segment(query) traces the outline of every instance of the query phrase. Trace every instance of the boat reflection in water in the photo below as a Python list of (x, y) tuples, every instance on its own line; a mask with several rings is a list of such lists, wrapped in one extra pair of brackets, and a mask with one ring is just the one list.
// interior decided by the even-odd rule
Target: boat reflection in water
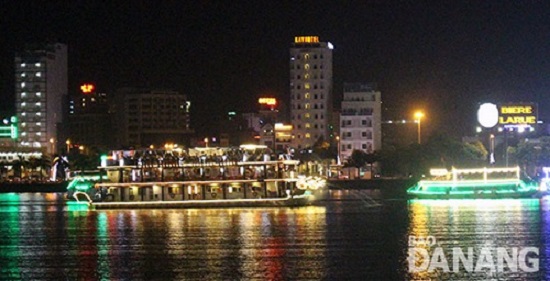
[[(550, 236), (548, 209), (548, 199), (487, 199), (425, 200), (409, 200), (410, 222), (408, 237), (408, 259), (403, 262), (409, 270), (409, 280), (488, 280), (547, 280), (546, 246)], [(501, 261), (502, 268), (499, 268), (499, 250), (502, 257), (504, 252), (512, 258), (510, 264)], [(520, 254), (515, 261), (512, 257), (523, 250), (528, 254), (522, 261)], [(460, 260), (459, 253), (463, 253), (466, 260)]]

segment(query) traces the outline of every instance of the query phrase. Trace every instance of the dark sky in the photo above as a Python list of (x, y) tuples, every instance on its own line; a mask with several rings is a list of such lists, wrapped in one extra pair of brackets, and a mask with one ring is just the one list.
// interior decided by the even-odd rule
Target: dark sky
[(194, 128), (200, 131), (208, 129), (213, 121), (229, 110), (252, 111), (258, 96), (272, 95), (288, 101), (288, 49), (295, 35), (318, 35), (322, 41), (334, 43), (334, 91), (337, 101), (341, 95), (343, 82), (375, 82), (381, 90), (386, 111), (384, 119), (411, 118), (414, 108), (423, 108), (427, 115), (425, 126), (471, 135), (474, 128), (476, 104), (483, 101), (539, 101), (541, 117), (550, 116), (549, 101), (547, 91), (550, 87), (550, 1), (420, 1), (397, 2), (359, 1), (271, 1), (5, 1), (0, 9), (1, 62), (0, 69), (0, 111), (14, 111), (13, 56), (25, 43), (49, 40), (68, 44), (70, 92), (76, 92), (81, 82), (94, 82), (100, 91), (111, 92), (121, 86), (141, 86), (173, 89), (188, 95), (192, 102)]

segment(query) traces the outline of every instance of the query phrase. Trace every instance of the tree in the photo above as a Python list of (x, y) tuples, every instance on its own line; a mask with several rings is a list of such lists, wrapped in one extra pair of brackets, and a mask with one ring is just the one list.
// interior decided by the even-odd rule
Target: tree
[(365, 166), (367, 162), (367, 155), (364, 151), (360, 150), (353, 150), (351, 155), (346, 164), (344, 165), (347, 167), (354, 167), (358, 169), (359, 170), (360, 168)]

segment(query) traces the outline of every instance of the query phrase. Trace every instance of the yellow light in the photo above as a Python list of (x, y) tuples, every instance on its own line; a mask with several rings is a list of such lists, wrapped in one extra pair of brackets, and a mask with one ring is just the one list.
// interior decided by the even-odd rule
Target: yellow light
[(274, 98), (259, 98), (258, 102), (261, 104), (269, 105), (273, 105), (273, 106), (277, 104), (277, 100)]
[(416, 111), (418, 112), (415, 112), (414, 116), (416, 119), (420, 119), (424, 117), (424, 113), (420, 111)]
[(296, 36), (295, 39), (295, 43), (318, 43), (319, 41), (319, 40), (318, 36)]
[(91, 93), (95, 88), (96, 87), (92, 84), (82, 84), (80, 88), (83, 93)]

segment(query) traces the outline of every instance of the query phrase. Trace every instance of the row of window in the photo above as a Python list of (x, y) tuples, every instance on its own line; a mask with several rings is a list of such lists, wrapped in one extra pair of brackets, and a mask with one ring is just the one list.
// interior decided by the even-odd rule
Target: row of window
[[(32, 64), (22, 63), (21, 62), (20, 67), (24, 68), (26, 67), (34, 65)], [(37, 62), (33, 64), (35, 65), (33, 66), (37, 67), (41, 67), (43, 65), (39, 62)]]
[[(23, 92), (21, 92), (21, 98), (27, 98), (31, 95), (32, 95), (31, 93)], [(42, 92), (38, 91), (39, 92), (35, 92), (34, 95), (34, 96), (38, 97), (42, 97)]]
[(296, 57), (290, 58), (293, 59), (299, 60), (303, 58), (304, 60), (315, 59), (322, 59), (324, 58), (323, 54), (314, 54), (305, 53), (302, 57), (299, 53)]
[(341, 114), (344, 115), (348, 116), (359, 115), (373, 115), (373, 109), (371, 108), (363, 108), (359, 109), (351, 108), (345, 108), (347, 109), (342, 109)]
[[(313, 115), (314, 119), (319, 119), (323, 120), (324, 118), (324, 114), (315, 114)], [(294, 115), (292, 115), (291, 119), (294, 120), (298, 119), (299, 120), (303, 119), (301, 114), (297, 114), (296, 116)], [(304, 119), (310, 119), (312, 116), (312, 114), (308, 113), (304, 113), (306, 114), (303, 114)]]
[[(364, 126), (368, 127), (372, 127), (372, 120), (370, 119), (365, 119), (361, 120), (361, 125)], [(353, 123), (352, 120), (342, 120), (341, 125), (341, 127), (348, 127), (352, 126)]]
[[(303, 79), (306, 80), (312, 79), (316, 79), (321, 78), (319, 79), (324, 79), (324, 75), (323, 74), (319, 75), (319, 76), (315, 74), (316, 75), (311, 75), (308, 73), (307, 73), (303, 75)], [(291, 79), (294, 79), (294, 77), (299, 80), (302, 79), (302, 75), (298, 75), (294, 76), (291, 76)]]
[(44, 83), (37, 83), (33, 85), (33, 83), (22, 82), (19, 84), (21, 89), (32, 89), (32, 91), (36, 92), (40, 92), (42, 89), (41, 85), (39, 85)]
[[(361, 144), (361, 149), (366, 150), (368, 152), (372, 152), (372, 144), (370, 143), (365, 143)], [(353, 148), (351, 144), (342, 144), (341, 147), (341, 151), (353, 150)]]
[[(318, 99), (324, 99), (324, 94), (320, 93), (322, 94), (313, 94), (313, 99), (317, 100)], [(294, 100), (295, 96), (297, 100), (300, 100), (302, 96), (302, 94), (300, 93), (295, 94), (297, 95), (291, 94), (291, 100)], [(303, 94), (305, 100), (306, 99), (311, 99), (312, 96), (311, 93), (307, 92), (308, 93)]]
[(302, 106), (301, 104), (292, 105), (291, 109), (296, 110), (307, 109), (305, 110), (314, 109), (324, 109), (324, 104), (320, 103), (321, 104), (313, 104), (313, 106), (309, 103), (307, 103)]
[(27, 78), (38, 77), (42, 77), (43, 75), (41, 71), (36, 71), (38, 72), (24, 72), (20, 73), (19, 77), (20, 76), (22, 78)]
[[(314, 129), (324, 129), (324, 125), (322, 124), (320, 124), (314, 123), (313, 126)], [(312, 128), (312, 124), (308, 123), (305, 123), (304, 126), (305, 129), (310, 129)], [(302, 128), (301, 124), (297, 124), (296, 127), (298, 129), (302, 129)]]
[[(304, 70), (309, 70), (314, 69), (312, 70), (319, 69), (323, 69), (323, 64), (317, 65), (318, 64), (314, 64), (312, 67), (310, 64), (304, 64), (303, 67)], [(299, 64), (291, 64), (290, 67), (290, 69), (302, 69), (302, 66)]]
[(303, 86), (300, 84), (294, 85), (294, 83), (291, 83), (290, 85), (290, 89), (294, 89), (294, 88), (298, 90), (302, 89), (302, 88), (307, 90), (314, 89), (325, 89), (324, 84), (317, 85), (316, 83), (312, 85), (309, 83), (304, 83)]
[[(348, 139), (352, 139), (354, 135), (352, 132), (342, 132), (342, 138), (343, 140)], [(370, 131), (362, 131), (361, 133), (361, 137), (363, 138), (372, 139), (372, 132)]]

